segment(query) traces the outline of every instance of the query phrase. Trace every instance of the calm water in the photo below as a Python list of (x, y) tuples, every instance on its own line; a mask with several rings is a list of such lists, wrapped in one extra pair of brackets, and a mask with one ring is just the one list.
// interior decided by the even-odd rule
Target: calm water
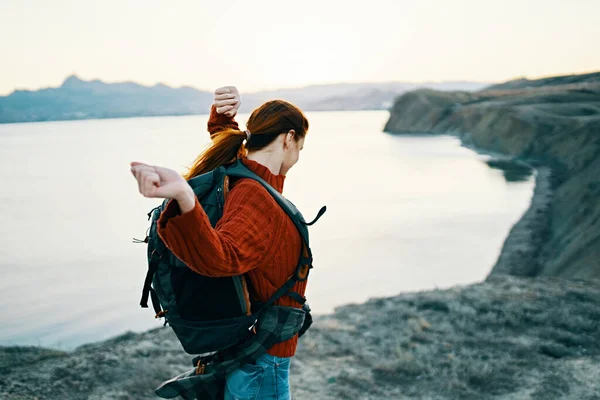
[[(139, 331), (162, 325), (149, 309), (141, 309), (138, 304), (146, 267), (146, 244), (132, 244), (132, 237), (144, 238), (148, 224), (146, 213), (161, 201), (142, 197), (129, 170), (129, 161), (137, 160), (183, 171), (207, 143), (206, 116), (191, 116), (0, 125), (0, 203), (3, 211), (0, 215), (0, 345), (31, 344), (68, 349), (83, 343), (102, 339), (130, 330)], [(284, 192), (309, 219), (326, 203), (329, 211), (311, 230), (315, 261), (306, 295), (315, 313), (330, 313), (335, 306), (406, 292), (482, 281), (495, 262), (506, 234), (526, 209), (532, 193), (533, 179), (508, 184), (500, 172), (485, 165), (486, 158), (462, 147), (454, 137), (395, 137), (381, 132), (389, 113), (385, 112), (308, 112), (311, 128), (299, 162), (288, 175)], [(239, 115), (239, 121), (245, 121), (248, 115)]]

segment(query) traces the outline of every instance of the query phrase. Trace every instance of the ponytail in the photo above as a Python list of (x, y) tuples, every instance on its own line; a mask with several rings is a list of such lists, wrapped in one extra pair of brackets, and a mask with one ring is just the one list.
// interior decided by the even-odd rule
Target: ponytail
[(194, 177), (213, 170), (220, 166), (233, 161), (238, 157), (246, 154), (246, 150), (243, 143), (246, 138), (246, 134), (242, 131), (235, 129), (227, 129), (211, 135), (212, 142), (207, 149), (198, 155), (189, 171), (182, 176), (187, 180)]
[(243, 143), (247, 138), (246, 132), (235, 129), (227, 129), (215, 133), (211, 136), (212, 144), (198, 156), (189, 171), (182, 176), (187, 180), (207, 172), (211, 171), (240, 157), (247, 155), (248, 151), (253, 152), (263, 149), (275, 140), (280, 134), (285, 133), (292, 129), (296, 131), (295, 140), (305, 136), (308, 130), (308, 121), (300, 109), (287, 101), (281, 100), (273, 100), (265, 103), (253, 111), (245, 126), (252, 132), (250, 142)]

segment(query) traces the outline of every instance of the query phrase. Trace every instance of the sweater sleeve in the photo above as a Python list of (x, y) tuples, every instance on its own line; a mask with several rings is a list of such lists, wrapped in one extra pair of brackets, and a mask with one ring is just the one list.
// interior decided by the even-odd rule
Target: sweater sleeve
[(284, 220), (274, 207), (278, 207), (272, 198), (256, 181), (244, 180), (234, 187), (228, 195), (223, 215), (214, 229), (196, 197), (195, 208), (181, 215), (177, 200), (171, 199), (159, 217), (157, 230), (160, 237), (171, 251), (192, 270), (203, 275), (214, 277), (222, 277), (242, 274), (268, 262), (280, 246), (284, 230)]
[(207, 129), (211, 136), (216, 133), (228, 129), (239, 129), (239, 125), (234, 119), (233, 117), (229, 117), (224, 114), (218, 114), (215, 107), (214, 103), (211, 108), (209, 119), (207, 125)]

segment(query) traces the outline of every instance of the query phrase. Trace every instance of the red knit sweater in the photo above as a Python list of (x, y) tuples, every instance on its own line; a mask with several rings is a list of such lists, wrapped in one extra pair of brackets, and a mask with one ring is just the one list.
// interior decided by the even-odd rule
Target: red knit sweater
[[(196, 198), (195, 207), (182, 215), (176, 200), (170, 200), (158, 220), (158, 234), (169, 249), (191, 269), (201, 274), (216, 277), (230, 276), (246, 273), (255, 291), (251, 295), (263, 303), (282, 285), (295, 270), (300, 254), (302, 242), (299, 234), (292, 221), (261, 184), (251, 179), (230, 180), (230, 190), (225, 200), (223, 215), (213, 230), (206, 214)], [(243, 157), (241, 162), (281, 193), (284, 185), (285, 175), (275, 175), (265, 166)], [(208, 125), (211, 134), (225, 127), (237, 128), (237, 123), (232, 119), (217, 113), (213, 105)], [(297, 344), (297, 335), (290, 340), (277, 344), (267, 351), (270, 355), (281, 357), (290, 357), (294, 355)], [(285, 296), (277, 301), (277, 305), (300, 307), (299, 303)], [(304, 295), (307, 281), (297, 283), (292, 290)]]

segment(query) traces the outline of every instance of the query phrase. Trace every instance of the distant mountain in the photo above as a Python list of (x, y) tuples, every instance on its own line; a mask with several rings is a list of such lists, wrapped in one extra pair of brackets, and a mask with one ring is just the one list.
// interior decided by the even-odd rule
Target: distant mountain
[[(7, 96), (0, 97), (0, 123), (9, 123), (43, 121), (150, 116), (207, 114), (210, 109), (213, 96), (212, 92), (202, 91), (189, 87), (173, 88), (159, 83), (150, 87), (131, 82), (113, 83), (105, 83), (99, 80), (85, 81), (72, 74), (60, 87), (43, 89), (35, 91), (17, 90)], [(469, 82), (412, 83), (396, 82), (387, 83), (347, 83), (319, 85), (242, 94), (242, 103), (241, 112), (248, 112), (267, 100), (278, 98), (290, 101), (307, 111), (320, 111), (369, 110), (388, 109), (396, 96), (410, 90), (425, 87), (440, 90), (458, 90), (473, 91), (481, 89), (488, 84)]]
[(60, 87), (44, 89), (34, 91), (18, 90), (7, 96), (0, 97), (0, 123), (101, 118), (117, 118), (122, 117), (195, 114), (200, 110), (209, 109), (212, 99), (212, 93), (199, 91), (190, 87), (184, 87), (176, 89), (160, 84), (149, 87), (130, 82), (107, 84), (99, 80), (84, 81), (75, 76), (69, 76)]
[(488, 86), (486, 83), (466, 82), (442, 82), (420, 83), (398, 82), (384, 82), (382, 83), (346, 83), (315, 85), (299, 88), (282, 89), (252, 93), (244, 96), (241, 111), (250, 111), (265, 101), (276, 98), (284, 99), (292, 102), (307, 111), (340, 111), (363, 110), (385, 110), (390, 108), (395, 98), (402, 93), (420, 88), (428, 88), (446, 91), (453, 90), (476, 91)]

